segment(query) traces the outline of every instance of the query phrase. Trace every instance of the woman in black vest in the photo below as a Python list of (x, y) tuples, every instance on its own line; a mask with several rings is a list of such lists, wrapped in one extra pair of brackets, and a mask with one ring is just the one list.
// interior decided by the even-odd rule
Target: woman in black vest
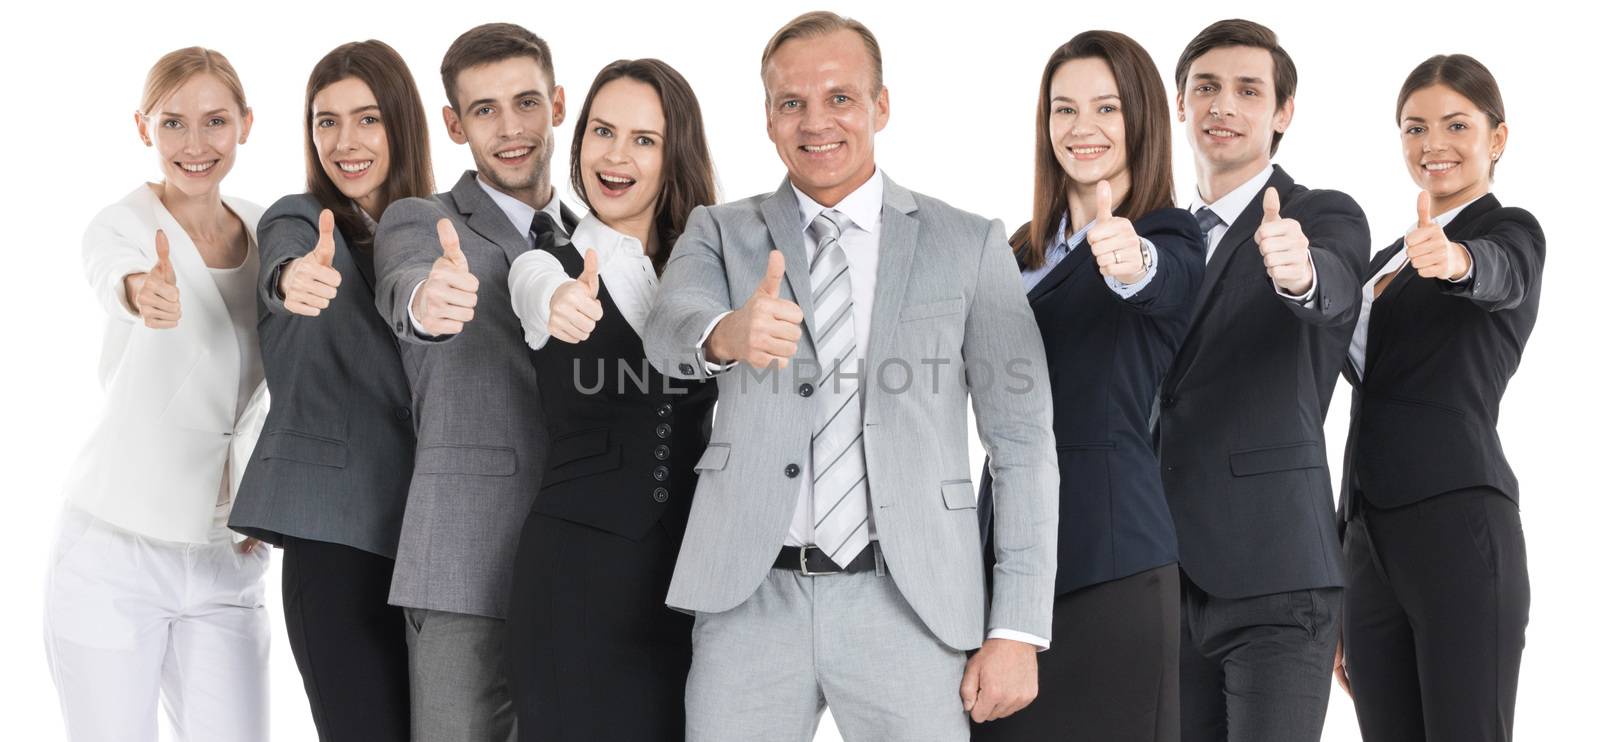
[(261, 265), (258, 296), (261, 354), (273, 404), (247, 470), (228, 525), (284, 549), (283, 592), (286, 629), (321, 740), (409, 740), (410, 712), (404, 615), (387, 602), (415, 447), (409, 388), (396, 340), (374, 306), (372, 248), (375, 225), (389, 203), (433, 193), (425, 115), (414, 80), (398, 52), (382, 42), (371, 40), (341, 45), (317, 63), (307, 84), (304, 113), (308, 193), (283, 197), (268, 210), (260, 225)]
[(1503, 453), (1496, 429), (1499, 404), (1536, 321), (1545, 248), (1543, 232), (1531, 213), (1501, 205), (1491, 192), (1494, 169), (1506, 146), (1505, 109), (1496, 81), (1484, 65), (1465, 55), (1438, 55), (1421, 63), (1404, 82), (1395, 110), (1406, 164), (1419, 193), (1417, 226), (1372, 259), (1345, 374), (1354, 389), (1344, 477), (1345, 553), (1349, 570), (1341, 659), (1366, 742), (1509, 740), (1530, 597), (1517, 481)]
[(578, 118), (581, 134), (573, 138), (572, 184), (590, 210), (568, 241), (552, 234), (514, 262), (509, 278), (514, 309), (522, 321), (538, 373), (551, 443), (541, 489), (526, 520), (515, 564), (509, 621), (511, 681), (521, 740), (682, 740), (684, 735), (683, 695), (690, 661), (692, 618), (665, 607), (665, 596), (687, 520), (696, 480), (692, 467), (708, 441), (716, 386), (711, 383), (671, 381), (648, 365), (641, 338), (670, 250), (693, 208), (715, 202), (713, 175), (698, 103), (686, 80), (657, 59), (615, 61), (598, 73)]
[[(1088, 30), (1059, 47), (1046, 63), (1037, 104), (1033, 217), (1012, 239), (1033, 312), (1046, 348), (1061, 487), (1053, 646), (1039, 657), (1039, 694), (1034, 703), (1009, 717), (972, 726), (974, 741), (1066, 739), (1176, 741), (1178, 736), (1179, 581), (1176, 537), (1148, 424), (1159, 384), (1182, 338), (1203, 273), (1204, 240), (1194, 217), (1173, 205), (1169, 114), (1161, 77), (1145, 50), (1125, 34)], [(987, 471), (982, 483), (984, 513), (989, 511)]]

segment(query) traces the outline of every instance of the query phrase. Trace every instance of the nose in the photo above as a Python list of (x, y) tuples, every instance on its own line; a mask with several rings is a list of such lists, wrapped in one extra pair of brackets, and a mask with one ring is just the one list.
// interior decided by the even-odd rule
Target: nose
[(1422, 150), (1424, 154), (1441, 151), (1445, 149), (1445, 145), (1444, 138), (1438, 129), (1429, 129), (1422, 139)]
[(514, 114), (501, 117), (501, 121), (500, 136), (505, 139), (514, 139), (520, 137), (526, 129), (526, 124), (522, 117)]
[(335, 142), (335, 151), (345, 150), (352, 151), (357, 148), (354, 136), (354, 127), (348, 126), (339, 126), (337, 136)]
[(1084, 121), (1083, 117), (1079, 116), (1074, 119), (1069, 129), (1069, 135), (1075, 138), (1089, 135), (1093, 132), (1093, 128)]
[(1236, 115), (1236, 109), (1232, 96), (1225, 93), (1221, 93), (1211, 97), (1209, 113), (1214, 117), (1230, 117)]
[(832, 119), (818, 106), (808, 105), (801, 115), (800, 130), (804, 133), (816, 133), (823, 132), (831, 128)]
[(612, 138), (607, 144), (603, 153), (603, 157), (604, 161), (614, 164), (620, 164), (626, 160), (626, 144), (620, 135)]

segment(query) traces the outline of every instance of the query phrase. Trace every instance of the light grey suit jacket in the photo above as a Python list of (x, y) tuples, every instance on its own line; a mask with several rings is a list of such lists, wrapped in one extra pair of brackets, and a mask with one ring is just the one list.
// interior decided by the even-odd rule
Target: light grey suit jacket
[[(863, 386), (864, 442), (876, 535), (897, 588), (936, 637), (955, 650), (979, 647), (987, 625), (1050, 638), (1056, 553), (1058, 473), (1042, 342), (1001, 225), (900, 187), (885, 177), (878, 271)], [(802, 396), (798, 387), (818, 376), (808, 268), (799, 203), (787, 179), (775, 192), (729, 204), (696, 209), (674, 247), (645, 336), (646, 352), (659, 370), (684, 379), (707, 376), (697, 352), (700, 335), (719, 313), (740, 307), (762, 281), (770, 249), (782, 250), (787, 266), (782, 296), (802, 306), (807, 324), (797, 353), (787, 369), (760, 372), (739, 364), (719, 375), (719, 401), (709, 448), (696, 466), (700, 482), (666, 602), (682, 610), (723, 612), (750, 597), (771, 569), (797, 504), (801, 481), (787, 472), (807, 458), (818, 395)], [(968, 393), (994, 476), (996, 553), (992, 596), (987, 600), (967, 442)], [(962, 361), (967, 358), (972, 384), (965, 383)]]
[[(417, 427), (417, 447), (389, 601), (397, 605), (501, 618), (506, 616), (514, 555), (522, 525), (542, 478), (548, 443), (535, 373), (518, 319), (511, 308), (507, 278), (511, 261), (529, 249), (528, 243), (468, 171), (451, 190), (432, 199), (408, 198), (390, 205), (382, 216), (375, 243), (376, 301), (380, 313), (402, 341), (402, 359), (410, 382)], [(441, 251), (435, 223), (446, 216), (453, 221), (471, 271), (480, 281), (474, 317), (459, 334), (438, 339), (423, 338), (410, 324), (408, 309), (413, 289), (426, 278)]]

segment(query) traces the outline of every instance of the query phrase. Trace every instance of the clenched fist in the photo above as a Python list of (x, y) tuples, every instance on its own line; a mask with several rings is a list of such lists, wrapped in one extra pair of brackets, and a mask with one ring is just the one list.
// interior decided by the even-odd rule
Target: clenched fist
[(124, 279), (124, 286), (130, 304), (139, 315), (147, 327), (154, 329), (168, 329), (176, 327), (181, 316), (180, 298), (174, 270), (170, 260), (170, 247), (164, 231), (157, 229), (156, 237), (157, 262), (148, 272), (128, 275)]
[(1424, 191), (1419, 194), (1417, 206), (1418, 216), (1417, 226), (1405, 236), (1405, 245), (1408, 258), (1420, 276), (1456, 282), (1464, 279), (1472, 265), (1471, 257), (1464, 247), (1447, 239), (1442, 228), (1431, 217), (1431, 196)]
[(333, 235), (334, 219), (331, 210), (323, 209), (319, 218), (319, 239), (311, 252), (291, 262), (280, 272), (278, 290), (284, 301), (285, 308), (292, 313), (310, 317), (318, 316), (336, 296), (341, 280), (341, 275), (332, 265), (335, 249)]
[(598, 301), (599, 279), (599, 259), (595, 250), (590, 249), (585, 252), (583, 271), (577, 279), (563, 283), (554, 293), (550, 301), (548, 331), (552, 337), (567, 343), (578, 343), (588, 339), (603, 314), (602, 304)]
[(779, 288), (785, 267), (782, 253), (774, 249), (769, 254), (768, 268), (758, 288), (741, 308), (725, 316), (714, 328), (706, 343), (707, 357), (714, 363), (744, 362), (762, 370), (774, 364), (785, 369), (797, 350), (804, 315), (796, 303), (779, 298)]
[(1280, 290), (1291, 295), (1298, 296), (1306, 294), (1312, 287), (1313, 273), (1308, 240), (1304, 235), (1297, 220), (1282, 218), (1279, 213), (1280, 207), (1279, 195), (1275, 188), (1268, 187), (1263, 198), (1263, 217), (1261, 225), (1255, 233), (1255, 238), (1269, 276)]
[(1125, 285), (1135, 284), (1144, 278), (1147, 269), (1144, 263), (1141, 239), (1128, 219), (1113, 216), (1113, 199), (1111, 185), (1102, 179), (1097, 186), (1097, 213), (1094, 226), (1085, 237), (1101, 273)]
[(459, 334), (467, 323), (473, 319), (479, 281), (470, 271), (467, 259), (460, 247), (458, 236), (449, 218), (441, 218), (436, 225), (442, 254), (434, 263), (429, 274), (417, 292), (411, 307), (422, 332), (431, 336)]

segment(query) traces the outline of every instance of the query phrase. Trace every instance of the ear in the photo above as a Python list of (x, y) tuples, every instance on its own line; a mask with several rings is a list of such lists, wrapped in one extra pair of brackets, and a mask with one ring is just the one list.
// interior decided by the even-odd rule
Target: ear
[(890, 117), (890, 106), (889, 91), (886, 86), (881, 86), (875, 101), (877, 109), (877, 117), (876, 121), (875, 132), (881, 132), (888, 122)]
[(1285, 133), (1293, 119), (1295, 99), (1291, 96), (1284, 103), (1274, 114), (1273, 127), (1276, 132), (1281, 133)]
[(1491, 134), (1490, 143), (1491, 162), (1495, 161), (1502, 156), (1508, 139), (1509, 131), (1507, 124), (1502, 121)]
[(139, 111), (135, 111), (133, 114), (137, 132), (144, 145), (148, 147), (153, 146), (153, 142), (149, 131), (148, 122), (145, 116)]
[(465, 134), (458, 114), (453, 107), (446, 105), (442, 110), (445, 126), (448, 134), (451, 140), (458, 145), (467, 143), (467, 138)]
[(241, 125), (238, 143), (242, 145), (246, 142), (253, 125), (253, 109), (246, 107), (241, 118)]
[(1184, 91), (1180, 89), (1176, 94), (1175, 99), (1175, 108), (1178, 122), (1186, 122), (1186, 112)]
[(564, 121), (566, 111), (564, 90), (562, 86), (556, 85), (553, 90), (551, 96), (552, 122), (553, 127), (560, 126)]

